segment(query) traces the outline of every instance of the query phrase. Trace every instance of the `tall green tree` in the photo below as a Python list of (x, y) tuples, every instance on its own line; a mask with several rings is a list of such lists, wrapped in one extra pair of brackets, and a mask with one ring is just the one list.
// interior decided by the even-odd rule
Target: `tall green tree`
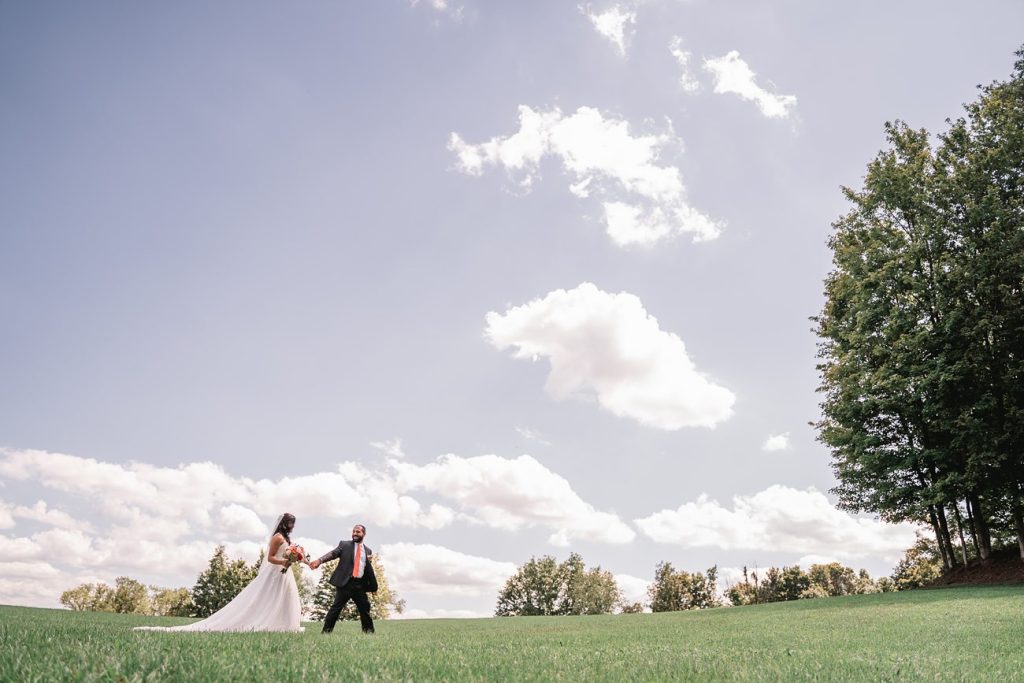
[(169, 616), (186, 617), (192, 615), (195, 610), (190, 589), (183, 587), (174, 589), (150, 586), (150, 597), (151, 613), (158, 616)]
[(129, 577), (124, 576), (115, 578), (115, 585), (112, 598), (113, 612), (128, 614), (150, 614), (151, 610), (149, 594), (145, 585), (138, 581)]
[(113, 611), (113, 604), (112, 600), (113, 590), (108, 585), (101, 583), (84, 583), (63, 592), (60, 597), (61, 604), (73, 611)]
[(547, 616), (559, 614), (562, 591), (562, 578), (559, 565), (553, 556), (543, 556), (539, 558), (534, 558), (517, 568), (516, 572), (508, 579), (499, 593), (495, 612), (495, 616)]
[(830, 243), (834, 266), (825, 283), (826, 304), (817, 319), (823, 416), (818, 437), (831, 449), (840, 505), (852, 511), (877, 513), (886, 520), (924, 522), (932, 527), (943, 566), (948, 569), (966, 560), (966, 542), (962, 541), (959, 558), (953, 541), (966, 530), (983, 562), (990, 556), (993, 536), (1006, 537), (1015, 531), (1024, 557), (1024, 516), (1022, 512), (1022, 470), (1024, 466), (1024, 417), (1022, 358), (1024, 258), (1024, 202), (1022, 127), (1024, 123), (1024, 62), (1021, 58), (1010, 81), (984, 87), (978, 101), (967, 106), (968, 118), (956, 121), (933, 149), (926, 131), (912, 129), (900, 122), (885, 125), (889, 147), (870, 162), (861, 190), (843, 189), (853, 209), (835, 223)]
[(918, 535), (914, 545), (908, 549), (893, 571), (892, 580), (896, 590), (905, 590), (919, 588), (929, 585), (941, 575), (942, 567), (937, 548), (935, 542)]
[(936, 156), (936, 181), (941, 210), (956, 238), (951, 241), (950, 275), (957, 286), (957, 330), (963, 339), (961, 363), (965, 380), (960, 389), (954, 447), (967, 455), (960, 488), (970, 510), (982, 558), (986, 557), (991, 545), (988, 510), (994, 519), (1005, 515), (1007, 527), (1015, 533), (1022, 559), (1024, 555), (1024, 58), (1024, 56), (1024, 49), (1018, 51), (1012, 78), (981, 87), (981, 97), (966, 106), (966, 116), (956, 120), (942, 137)]
[(243, 559), (229, 561), (226, 556), (225, 546), (217, 546), (207, 568), (199, 575), (192, 591), (192, 598), (195, 609), (193, 616), (206, 618), (220, 609), (233, 599), (256, 575), (257, 569), (248, 565)]
[(717, 607), (722, 604), (718, 596), (717, 581), (717, 567), (712, 567), (702, 574), (698, 572), (691, 573), (674, 569), (670, 562), (661, 562), (656, 567), (654, 579), (648, 590), (650, 605), (653, 612), (677, 611)]
[(516, 573), (508, 579), (499, 593), (495, 616), (538, 616), (604, 614), (610, 613), (621, 603), (621, 592), (612, 574), (598, 567), (587, 569), (580, 554), (573, 553), (563, 562), (559, 564), (553, 556), (534, 557), (516, 569)]
[(621, 603), (621, 592), (612, 573), (597, 566), (587, 569), (580, 555), (573, 553), (560, 567), (563, 585), (563, 596), (559, 605), (559, 613), (567, 615), (607, 614)]

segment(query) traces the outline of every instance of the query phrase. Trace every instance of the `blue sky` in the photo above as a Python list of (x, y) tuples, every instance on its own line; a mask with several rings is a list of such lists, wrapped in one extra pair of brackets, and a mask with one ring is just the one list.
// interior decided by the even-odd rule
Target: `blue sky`
[[(488, 614), (503, 576), (530, 556), (576, 552), (617, 574), (635, 596), (661, 559), (690, 570), (835, 560), (886, 574), (914, 532), (833, 509), (828, 455), (808, 425), (818, 417), (812, 317), (820, 307), (830, 223), (846, 210), (839, 186), (858, 184), (866, 164), (884, 144), (882, 124), (897, 118), (938, 133), (981, 83), (1008, 76), (1024, 18), (1021, 3), (862, 3), (647, 1), (594, 3), (393, 1), (275, 4), (0, 3), (0, 534), (14, 551), (0, 566), (0, 603), (53, 605), (63, 587), (128, 574), (149, 582), (190, 586), (217, 542), (252, 558), (282, 507), (299, 515), (298, 533), (311, 548), (327, 547), (362, 520), (415, 616)], [(140, 551), (120, 560), (109, 549), (129, 543)]]

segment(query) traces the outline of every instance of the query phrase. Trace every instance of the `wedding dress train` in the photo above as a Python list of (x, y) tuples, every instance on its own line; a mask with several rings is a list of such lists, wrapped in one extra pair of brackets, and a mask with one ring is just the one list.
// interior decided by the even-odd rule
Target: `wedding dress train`
[[(300, 625), (301, 605), (297, 587), (292, 571), (281, 572), (282, 566), (264, 561), (261, 566), (258, 575), (229, 603), (206, 619), (193, 623), (172, 627), (137, 627), (133, 630), (148, 631), (206, 631), (229, 632), (264, 631), (285, 631), (298, 632), (304, 630)], [(288, 543), (282, 543), (276, 555), (276, 559), (283, 559), (288, 547)]]

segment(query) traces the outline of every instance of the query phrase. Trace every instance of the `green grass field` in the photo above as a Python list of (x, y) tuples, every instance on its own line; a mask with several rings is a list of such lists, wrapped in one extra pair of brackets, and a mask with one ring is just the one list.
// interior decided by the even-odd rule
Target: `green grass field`
[(1024, 681), (1024, 586), (947, 589), (836, 598), (681, 613), (601, 616), (381, 622), (375, 636), (362, 636), (356, 623), (341, 623), (331, 636), (321, 636), (315, 623), (303, 634), (224, 634), (131, 632), (132, 625), (181, 623), (186, 620), (0, 606), (0, 681), (239, 681), (598, 680), (855, 680), (874, 681), (919, 680)]

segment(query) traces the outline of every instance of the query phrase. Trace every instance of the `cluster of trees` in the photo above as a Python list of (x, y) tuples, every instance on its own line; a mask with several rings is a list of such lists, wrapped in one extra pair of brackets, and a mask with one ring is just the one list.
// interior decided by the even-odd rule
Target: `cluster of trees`
[(103, 583), (88, 583), (77, 586), (62, 593), (60, 600), (65, 607), (77, 611), (98, 611), (166, 616), (191, 616), (194, 608), (191, 593), (187, 588), (171, 589), (145, 585), (129, 577), (117, 577), (113, 587)]
[(649, 606), (653, 612), (676, 611), (717, 607), (721, 606), (722, 602), (718, 594), (717, 579), (718, 567), (713, 567), (702, 573), (691, 573), (674, 569), (670, 562), (661, 562), (656, 567), (654, 579), (648, 589)]
[(714, 608), (728, 604), (737, 605), (911, 589), (926, 585), (939, 575), (940, 565), (934, 544), (920, 537), (896, 568), (892, 576), (873, 580), (865, 570), (856, 571), (839, 563), (813, 564), (805, 571), (798, 566), (770, 568), (761, 572), (744, 570), (744, 580), (719, 592), (717, 567), (694, 573), (675, 569), (668, 561), (656, 565), (654, 578), (648, 588), (646, 602), (626, 602), (613, 575), (596, 567), (587, 570), (580, 555), (573, 553), (565, 562), (559, 563), (551, 556), (530, 559), (509, 578), (499, 593), (495, 616), (543, 616), (622, 613), (675, 611)]
[(990, 559), (994, 547), (1016, 545), (1024, 560), (1024, 49), (1020, 50), (1011, 79), (982, 87), (980, 95), (932, 146), (928, 133), (898, 122), (885, 125), (889, 146), (870, 163), (861, 190), (843, 189), (853, 209), (835, 223), (830, 243), (834, 267), (825, 282), (826, 303), (817, 321), (823, 417), (818, 426), (820, 440), (830, 448), (840, 504), (849, 511), (874, 513), (889, 521), (912, 521), (930, 525), (943, 569)]
[(621, 592), (612, 574), (597, 567), (587, 570), (580, 554), (572, 553), (566, 561), (559, 563), (551, 556), (533, 558), (518, 568), (515, 574), (508, 579), (499, 593), (495, 616), (538, 616), (603, 614), (610, 613), (621, 601)]
[[(74, 611), (100, 611), (163, 616), (208, 617), (230, 602), (257, 575), (264, 559), (264, 552), (252, 566), (241, 559), (229, 560), (223, 546), (218, 546), (204, 571), (200, 573), (192, 589), (149, 586), (129, 577), (118, 577), (113, 587), (103, 583), (86, 583), (65, 591), (60, 598), (61, 604)], [(336, 562), (324, 565), (319, 583), (315, 585), (299, 563), (291, 567), (298, 588), (303, 614), (314, 620), (322, 620), (334, 597), (334, 588), (327, 581)], [(387, 619), (394, 613), (402, 613), (405, 604), (389, 586), (384, 567), (380, 559), (375, 555), (371, 558), (380, 589), (371, 599), (374, 619)], [(340, 619), (357, 620), (358, 615), (350, 602)]]
[(890, 592), (896, 589), (895, 581), (887, 576), (874, 581), (865, 570), (856, 571), (839, 563), (812, 564), (806, 572), (798, 566), (771, 567), (761, 573), (744, 569), (744, 581), (728, 587), (726, 594), (732, 605), (741, 605), (867, 593)]

